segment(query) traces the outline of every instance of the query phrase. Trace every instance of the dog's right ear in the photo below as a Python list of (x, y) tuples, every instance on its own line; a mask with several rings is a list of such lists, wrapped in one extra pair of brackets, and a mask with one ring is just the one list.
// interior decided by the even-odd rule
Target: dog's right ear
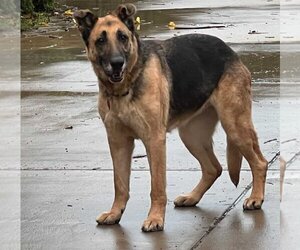
[(93, 28), (98, 19), (91, 11), (87, 10), (77, 10), (73, 15), (79, 30), (86, 45), (87, 47), (88, 45), (88, 39)]
[(127, 27), (131, 32), (134, 32), (135, 29), (134, 24), (134, 15), (135, 15), (137, 10), (134, 4), (126, 3), (125, 4), (121, 4), (111, 13), (114, 15), (118, 17)]

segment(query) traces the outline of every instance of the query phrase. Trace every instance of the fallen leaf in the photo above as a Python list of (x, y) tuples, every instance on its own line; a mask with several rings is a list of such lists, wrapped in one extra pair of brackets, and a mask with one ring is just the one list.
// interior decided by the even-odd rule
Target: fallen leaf
[(176, 25), (175, 23), (171, 21), (171, 22), (168, 23), (168, 27), (171, 29), (175, 29)]
[(72, 16), (73, 14), (72, 10), (68, 9), (70, 10), (66, 10), (64, 13), (65, 15), (69, 15)]
[(141, 24), (141, 20), (139, 16), (137, 17), (136, 18), (135, 23), (137, 24)]

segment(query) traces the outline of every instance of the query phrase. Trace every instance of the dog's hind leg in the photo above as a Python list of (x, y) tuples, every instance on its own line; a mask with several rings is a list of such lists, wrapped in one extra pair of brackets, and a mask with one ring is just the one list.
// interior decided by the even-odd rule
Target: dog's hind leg
[(222, 125), (227, 135), (228, 140), (235, 145), (248, 162), (252, 171), (253, 181), (253, 185), (252, 192), (249, 198), (246, 199), (243, 205), (245, 210), (260, 209), (264, 199), (264, 193), (267, 167), (267, 163), (260, 150), (256, 133), (252, 122), (251, 113), (252, 100), (251, 99), (251, 77), (249, 72), (245, 66), (240, 62), (236, 62), (229, 67), (220, 82), (217, 89), (213, 93), (210, 99), (211, 103), (216, 109)]
[(209, 107), (199, 115), (195, 117), (187, 124), (179, 128), (179, 134), (183, 142), (192, 155), (198, 160), (201, 166), (202, 170), (202, 177), (200, 181), (196, 186), (191, 192), (177, 197), (174, 202), (175, 206), (195, 206), (200, 200), (204, 194), (211, 186), (220, 175), (222, 171), (222, 168), (215, 155), (213, 151), (212, 140), (212, 136), (214, 132), (216, 125), (218, 121), (218, 117), (216, 112), (213, 107)]

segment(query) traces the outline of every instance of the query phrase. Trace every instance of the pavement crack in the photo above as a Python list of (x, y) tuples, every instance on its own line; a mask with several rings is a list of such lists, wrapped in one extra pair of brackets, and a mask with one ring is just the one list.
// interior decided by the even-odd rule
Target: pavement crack
[(266, 144), (272, 142), (277, 141), (277, 138), (273, 138), (275, 139), (271, 139), (264, 142), (264, 144)]
[[(190, 250), (194, 250), (198, 248), (201, 243), (203, 242), (204, 238), (208, 236), (217, 226), (229, 213), (240, 201), (252, 187), (252, 182), (248, 184), (240, 194), (233, 202), (233, 203), (229, 205), (221, 215), (215, 219), (209, 227), (199, 239), (191, 246)], [(268, 169), (278, 158), (280, 154), (279, 150), (272, 158), (268, 163)]]
[(205, 232), (200, 238), (197, 242), (195, 242), (193, 246), (190, 249), (192, 250), (197, 249), (198, 246), (202, 243), (203, 239), (211, 233), (214, 229), (227, 215), (240, 201), (252, 187), (252, 181), (251, 183), (246, 186), (246, 187), (242, 192), (234, 201), (230, 206), (228, 206), (226, 210), (222, 213), (220, 217), (216, 218), (213, 222)]
[(296, 153), (291, 159), (286, 162), (286, 167), (287, 167), (291, 164), (296, 160), (299, 155), (300, 157), (300, 151)]

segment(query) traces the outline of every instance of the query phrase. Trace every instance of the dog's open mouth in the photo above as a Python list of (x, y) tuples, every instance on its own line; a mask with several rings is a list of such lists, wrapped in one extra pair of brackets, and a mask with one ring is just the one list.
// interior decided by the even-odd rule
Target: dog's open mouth
[(123, 79), (123, 72), (119, 72), (121, 73), (113, 73), (109, 78), (109, 79), (111, 83), (120, 83)]

